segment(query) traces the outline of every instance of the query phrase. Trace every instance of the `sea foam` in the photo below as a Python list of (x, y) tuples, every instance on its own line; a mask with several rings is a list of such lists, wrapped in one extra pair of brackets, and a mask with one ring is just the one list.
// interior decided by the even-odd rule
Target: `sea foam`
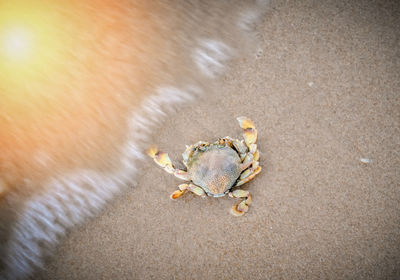
[[(252, 38), (253, 25), (268, 5), (265, 1), (181, 1), (159, 1), (150, 5), (137, 1), (129, 1), (99, 8), (93, 1), (82, 1), (73, 7), (59, 1), (53, 12), (79, 23), (70, 26), (76, 34), (72, 37), (81, 43), (86, 41), (85, 33), (91, 34), (98, 31), (86, 27), (87, 21), (80, 28), (81, 17), (87, 16), (104, 23), (93, 23), (105, 28), (105, 34), (99, 33), (88, 39), (92, 47), (83, 44), (66, 52), (71, 58), (73, 66), (61, 74), (57, 84), (50, 81), (51, 73), (41, 73), (41, 78), (30, 83), (28, 103), (14, 105), (25, 110), (42, 110), (44, 102), (33, 93), (49, 88), (53, 91), (48, 103), (56, 110), (35, 121), (25, 118), (26, 124), (39, 127), (36, 132), (18, 132), (17, 118), (10, 109), (0, 112), (0, 130), (4, 143), (9, 143), (7, 156), (0, 157), (0, 166), (14, 166), (0, 172), (0, 179), (7, 178), (10, 190), (0, 202), (2, 212), (0, 234), (2, 242), (1, 249), (0, 277), (6, 279), (25, 279), (44, 264), (45, 257), (49, 256), (65, 234), (75, 226), (96, 215), (110, 200), (127, 187), (135, 186), (135, 180), (140, 174), (139, 162), (144, 158), (143, 151), (153, 130), (162, 124), (163, 119), (182, 105), (193, 101), (200, 95), (213, 93), (213, 81), (223, 73), (229, 59), (245, 54)], [(86, 104), (88, 109), (77, 117), (71, 111), (75, 107), (61, 104), (54, 93), (70, 90), (73, 94), (71, 104)], [(65, 116), (67, 129), (62, 124), (42, 126), (40, 122)], [(130, 42), (128, 27), (121, 37), (118, 33), (124, 28), (118, 24), (138, 25), (131, 30), (138, 38)], [(91, 80), (104, 66), (107, 75)], [(95, 95), (87, 89), (96, 89), (97, 83), (102, 95)], [(20, 141), (24, 153), (20, 158), (16, 139)], [(86, 72), (86, 67), (100, 68), (97, 73), (91, 69)], [(36, 141), (40, 143), (33, 148), (25, 148)], [(71, 151), (64, 147), (74, 140)], [(112, 48), (115, 44), (120, 53), (114, 54)], [(68, 25), (62, 32), (69, 34)], [(97, 54), (91, 63), (92, 52)], [(99, 37), (99, 43), (90, 41)], [(134, 64), (135, 70), (131, 70), (130, 63)], [(140, 17), (148, 19), (138, 22)], [(114, 20), (122, 17), (124, 21)], [(70, 69), (77, 70), (73, 74)], [(63, 134), (62, 140), (57, 139)]]

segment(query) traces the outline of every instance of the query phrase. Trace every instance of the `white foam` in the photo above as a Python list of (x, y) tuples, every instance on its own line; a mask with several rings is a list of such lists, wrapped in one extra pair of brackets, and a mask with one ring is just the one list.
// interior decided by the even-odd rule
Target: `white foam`
[(225, 44), (219, 41), (207, 39), (204, 39), (200, 41), (199, 47), (195, 49), (193, 54), (193, 58), (197, 66), (203, 75), (210, 78), (214, 78), (224, 70), (224, 62), (232, 55), (232, 50)]
[[(188, 102), (201, 92), (199, 88), (190, 86), (185, 89), (181, 89), (173, 87), (161, 87), (156, 90), (157, 93), (144, 101), (139, 112), (133, 112), (128, 120), (129, 127), (127, 140), (121, 148), (121, 154), (120, 163), (114, 172), (102, 173), (91, 170), (80, 170), (52, 178), (46, 183), (45, 191), (27, 201), (12, 230), (11, 239), (8, 244), (7, 251), (8, 257), (6, 261), (7, 268), (4, 277), (8, 279), (21, 279), (31, 274), (35, 268), (42, 266), (43, 257), (51, 253), (51, 250), (69, 228), (81, 223), (86, 219), (96, 214), (111, 198), (128, 184), (133, 181), (138, 170), (136, 162), (144, 158), (138, 144), (147, 138), (152, 129), (169, 112), (174, 109), (174, 105)], [(140, 129), (141, 133), (134, 133)]]
[[(50, 178), (45, 184), (43, 192), (36, 195), (26, 202), (11, 230), (11, 236), (7, 244), (6, 252), (7, 256), (5, 274), (0, 276), (6, 279), (23, 279), (32, 274), (36, 268), (43, 266), (43, 258), (51, 253), (54, 247), (70, 228), (79, 224), (96, 214), (116, 194), (129, 184), (133, 184), (138, 173), (138, 161), (143, 159), (144, 155), (139, 145), (147, 140), (151, 132), (162, 119), (178, 105), (192, 100), (198, 95), (202, 93), (202, 89), (193, 85), (187, 85), (183, 87), (167, 86), (159, 87), (153, 96), (148, 97), (141, 105), (139, 111), (133, 111), (127, 120), (129, 128), (126, 133), (126, 141), (120, 148), (120, 158), (118, 166), (112, 171), (105, 173), (87, 169), (70, 172)], [(222, 41), (209, 38), (198, 38), (198, 45), (192, 50), (192, 58), (200, 73), (207, 78), (215, 78), (224, 71), (226, 61), (234, 54), (233, 49)], [(256, 13), (252, 10), (244, 12), (238, 23), (239, 27), (245, 29), (256, 19)], [(46, 165), (51, 158), (39, 152), (36, 157), (39, 164)]]

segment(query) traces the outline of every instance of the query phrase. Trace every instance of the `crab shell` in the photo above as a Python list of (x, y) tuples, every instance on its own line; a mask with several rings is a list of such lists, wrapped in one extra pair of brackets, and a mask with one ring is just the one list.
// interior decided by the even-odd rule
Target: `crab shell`
[(206, 145), (202, 145), (195, 147), (193, 152), (185, 162), (184, 162), (187, 167), (188, 173), (193, 183), (200, 187), (205, 191), (207, 195), (215, 197), (221, 197), (228, 193), (230, 189), (234, 186), (241, 173), (244, 169), (244, 166), (237, 151), (229, 146), (227, 143), (221, 144), (217, 143)]
[(188, 182), (178, 186), (179, 189), (173, 192), (169, 197), (174, 200), (181, 197), (187, 190), (199, 196), (205, 196), (205, 194), (215, 197), (219, 197), (229, 194), (229, 196), (236, 198), (243, 198), (241, 202), (232, 207), (231, 213), (236, 216), (241, 216), (248, 212), (248, 208), (251, 203), (252, 198), (249, 192), (244, 190), (238, 189), (231, 191), (232, 188), (240, 186), (253, 179), (261, 170), (261, 166), (259, 166), (259, 152), (257, 149), (257, 131), (252, 121), (245, 117), (238, 117), (237, 119), (243, 131), (244, 140), (233, 139), (227, 136), (211, 144), (207, 142), (200, 141), (193, 145), (187, 147), (186, 151), (182, 154), (183, 160), (186, 170), (176, 169), (172, 163), (167, 153), (159, 151), (156, 146), (151, 146), (146, 153), (160, 166), (167, 172), (177, 177)]

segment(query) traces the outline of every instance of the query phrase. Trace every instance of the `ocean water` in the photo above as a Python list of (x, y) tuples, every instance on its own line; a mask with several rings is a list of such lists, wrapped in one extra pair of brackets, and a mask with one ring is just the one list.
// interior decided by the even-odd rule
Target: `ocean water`
[[(0, 4), (0, 37), (4, 43), (5, 30), (16, 26), (26, 34), (30, 34), (22, 44), (20, 39), (12, 50), (13, 57), (0, 48), (0, 158), (0, 279), (24, 279), (42, 266), (45, 257), (49, 256), (66, 232), (98, 213), (114, 196), (128, 187), (134, 187), (136, 178), (140, 175), (140, 162), (144, 157), (143, 152), (148, 144), (146, 140), (168, 114), (200, 96), (217, 92), (213, 85), (226, 68), (231, 58), (255, 54), (253, 25), (267, 8), (267, 1), (166, 1), (60, 1), (40, 0), (36, 1), (13, 1), (9, 4)], [(16, 50), (22, 46), (25, 53), (19, 57)]]

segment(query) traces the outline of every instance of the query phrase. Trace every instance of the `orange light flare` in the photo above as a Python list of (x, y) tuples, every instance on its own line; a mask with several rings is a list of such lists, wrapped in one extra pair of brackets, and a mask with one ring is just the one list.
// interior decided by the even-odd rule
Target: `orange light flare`
[[(6, 175), (13, 180), (51, 174), (50, 167), (39, 164), (36, 159), (38, 154), (47, 154), (55, 168), (63, 169), (93, 166), (99, 166), (107, 159), (117, 158), (118, 143), (122, 143), (126, 136), (126, 121), (133, 111), (151, 91), (151, 86), (170, 77), (165, 75), (156, 75), (172, 55), (172, 47), (165, 43), (164, 26), (152, 18), (158, 5), (151, 1), (111, 0), (14, 0), (4, 1), (0, 0), (0, 179)], [(12, 181), (9, 185), (19, 185)]]
[(57, 35), (54, 32), (54, 27), (59, 25), (55, 18), (52, 18), (48, 7), (41, 5), (39, 0), (35, 6), (34, 1), (5, 1), (0, 4), (0, 82), (2, 87), (9, 88), (16, 85), (22, 85), (21, 81), (28, 82), (34, 80), (37, 74), (46, 68), (51, 72), (51, 64), (48, 57), (54, 55), (60, 45)]
[[(2, 161), (9, 162), (17, 158), (17, 150), (22, 151), (27, 156), (41, 145), (45, 144), (47, 140), (42, 137), (44, 131), (54, 131), (56, 127), (65, 127), (74, 121), (71, 117), (63, 119), (56, 114), (63, 108), (70, 109), (65, 101), (72, 95), (68, 86), (75, 81), (66, 78), (71, 71), (71, 58), (67, 58), (70, 50), (77, 50), (76, 46), (72, 43), (77, 36), (78, 32), (65, 32), (69, 27), (74, 26), (68, 22), (68, 15), (72, 14), (70, 5), (68, 1), (30, 0), (0, 1), (0, 146), (2, 150), (7, 148), (10, 152), (6, 159), (0, 155), (0, 166)], [(83, 92), (77, 86), (75, 92)], [(82, 30), (77, 28), (70, 28), (74, 30)], [(65, 119), (72, 119), (69, 123)], [(82, 22), (87, 23), (83, 17)]]
[[(136, 85), (142, 86), (143, 76), (150, 72), (147, 59), (155, 57), (149, 50), (144, 40), (138, 38), (152, 38), (140, 34), (149, 34), (143, 28), (153, 30), (151, 23), (142, 15), (147, 9), (147, 1), (143, 1), (145, 7), (130, 6), (131, 1), (94, 0), (90, 1), (68, 0), (16, 0), (0, 1), (0, 147), (10, 147), (9, 151), (44, 149), (50, 150), (49, 144), (66, 149), (86, 140), (90, 142), (106, 134), (113, 135), (107, 125), (112, 117), (116, 123), (123, 123), (123, 116), (130, 110), (129, 105), (137, 102), (125, 92), (141, 91)], [(145, 51), (145, 55), (131, 48), (139, 45)], [(132, 24), (132, 19), (143, 24), (138, 27)]]

